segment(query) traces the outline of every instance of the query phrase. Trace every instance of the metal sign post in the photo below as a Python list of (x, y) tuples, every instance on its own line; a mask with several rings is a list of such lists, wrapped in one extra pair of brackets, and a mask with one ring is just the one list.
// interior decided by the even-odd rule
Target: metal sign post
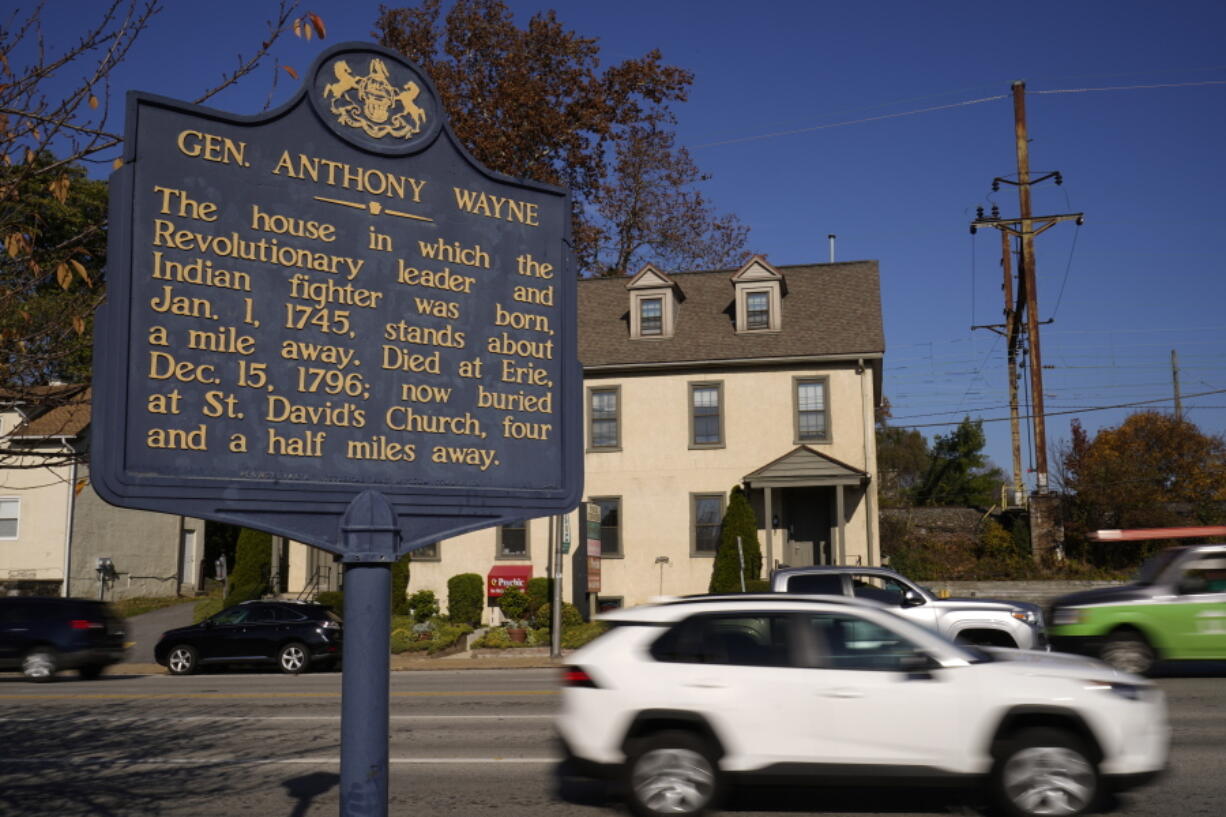
[(345, 43), (321, 53), (294, 99), (268, 114), (239, 116), (142, 93), (128, 94), (124, 164), (111, 178), (106, 302), (98, 311), (95, 338), (93, 480), (99, 494), (114, 505), (197, 517), (256, 528), (340, 555), (346, 572), (342, 746), (342, 814), (386, 814), (389, 565), (414, 548), (480, 528), (569, 511), (577, 504), (582, 486), (581, 370), (577, 358), (576, 271), (569, 248), (570, 200), (566, 190), (492, 173), (469, 156), (447, 125), (437, 92), (427, 76), (395, 52), (365, 43)]

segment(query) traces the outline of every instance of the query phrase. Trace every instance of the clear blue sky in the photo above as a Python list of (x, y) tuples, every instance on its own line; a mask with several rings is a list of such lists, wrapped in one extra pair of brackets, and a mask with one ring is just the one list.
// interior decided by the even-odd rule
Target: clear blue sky
[[(612, 63), (659, 47), (667, 60), (696, 74), (689, 102), (677, 108), (681, 140), (713, 179), (706, 187), (720, 210), (736, 212), (751, 229), (750, 248), (780, 265), (828, 260), (827, 233), (836, 233), (838, 260), (879, 260), (887, 343), (885, 390), (898, 425), (919, 425), (927, 436), (948, 431), (963, 415), (984, 418), (993, 462), (1010, 469), (1003, 344), (996, 335), (969, 326), (1001, 322), (999, 236), (994, 230), (968, 234), (976, 206), (998, 203), (1006, 217), (1018, 213), (1012, 187), (992, 195), (990, 180), (1016, 172), (1010, 83), (1025, 80), (1033, 171), (1061, 170), (1065, 183), (1035, 188), (1034, 213), (1085, 212), (1086, 225), (1059, 224), (1036, 240), (1040, 317), (1055, 321), (1041, 330), (1050, 444), (1067, 438), (1074, 417), (1091, 431), (1120, 423), (1130, 410), (1098, 408), (1152, 400), (1145, 407), (1172, 410), (1171, 350), (1178, 351), (1185, 415), (1209, 434), (1226, 432), (1226, 269), (1221, 238), (1226, 217), (1226, 48), (1226, 5), (1219, 0), (1155, 3), (1138, 0), (1035, 2), (1009, 8), (974, 2), (758, 2), (655, 0), (512, 2), (520, 22), (538, 10), (554, 7), (567, 27), (599, 39), (605, 60)], [(276, 3), (264, 0), (172, 1), (115, 77), (114, 91), (137, 89), (190, 99), (249, 50)], [(303, 5), (327, 22), (327, 40), (284, 42), (277, 54), (302, 73), (328, 44), (370, 38), (378, 2), (317, 0)], [(272, 67), (216, 101), (217, 108), (255, 113), (267, 97)], [(71, 35), (74, 14), (61, 14), (49, 40)], [(51, 10), (95, 8), (94, 3), (51, 0)], [(273, 102), (287, 98), (297, 85), (282, 75)]]

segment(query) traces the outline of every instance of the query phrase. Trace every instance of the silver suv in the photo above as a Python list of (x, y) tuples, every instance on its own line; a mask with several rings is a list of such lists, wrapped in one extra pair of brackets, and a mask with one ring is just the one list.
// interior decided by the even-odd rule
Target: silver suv
[(639, 816), (697, 815), (714, 806), (724, 788), (741, 783), (886, 784), (936, 780), (989, 783), (1004, 808), (1015, 815), (1078, 814), (1094, 805), (1104, 789), (1123, 789), (1152, 777), (1165, 766), (1169, 740), (1164, 694), (1145, 679), (1121, 673), (1096, 660), (1064, 654), (962, 646), (868, 601), (772, 594), (696, 597), (614, 611), (602, 616), (613, 628), (570, 656), (556, 725), (568, 757), (563, 773), (621, 779), (630, 809)]
[(887, 568), (866, 568), (847, 566), (808, 566), (776, 570), (771, 575), (771, 589), (777, 592), (850, 596), (881, 602), (905, 617), (937, 630), (949, 638), (981, 646), (1014, 647), (1024, 649), (1049, 649), (1041, 608), (1032, 603), (974, 598), (939, 598), (895, 571)]

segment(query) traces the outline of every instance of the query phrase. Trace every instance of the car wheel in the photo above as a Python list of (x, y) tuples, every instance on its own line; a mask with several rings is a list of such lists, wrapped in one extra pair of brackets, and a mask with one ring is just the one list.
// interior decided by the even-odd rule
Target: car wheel
[(282, 672), (289, 674), (297, 674), (307, 671), (309, 656), (307, 649), (303, 644), (295, 642), (283, 646), (278, 653), (277, 663)]
[(1100, 651), (1100, 658), (1113, 667), (1121, 671), (1141, 675), (1145, 674), (1153, 668), (1157, 658), (1155, 651), (1141, 634), (1130, 630), (1124, 630), (1113, 633), (1109, 636)]
[(53, 680), (58, 668), (57, 663), (58, 659), (55, 650), (48, 647), (38, 647), (27, 653), (22, 662), (22, 671), (27, 679), (37, 682), (47, 682)]
[(102, 674), (104, 669), (104, 665), (91, 664), (79, 667), (77, 671), (80, 678), (87, 681), (98, 679)]
[(167, 656), (167, 667), (171, 674), (178, 675), (191, 675), (198, 669), (198, 654), (196, 649), (187, 645), (177, 645), (170, 650)]
[(626, 767), (626, 788), (629, 808), (639, 817), (658, 817), (662, 815), (701, 815), (715, 802), (719, 784), (718, 766), (708, 743), (692, 733), (669, 730), (634, 743), (628, 757)]
[(1056, 815), (1060, 817), (1072, 817), (1083, 813), (1094, 805), (1099, 793), (1099, 776), (1097, 767), (1082, 741), (1072, 734), (1058, 729), (1036, 728), (1025, 730), (1009, 741), (1003, 752), (999, 753), (993, 776), (995, 792), (1005, 810), (1016, 817), (1034, 817), (1038, 815)]

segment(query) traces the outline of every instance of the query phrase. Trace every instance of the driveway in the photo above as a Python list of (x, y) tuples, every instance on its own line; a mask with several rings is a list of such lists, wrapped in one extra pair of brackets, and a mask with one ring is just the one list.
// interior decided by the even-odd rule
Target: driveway
[(128, 640), (132, 645), (124, 662), (154, 664), (154, 648), (162, 633), (167, 630), (191, 624), (194, 615), (195, 603), (191, 601), (127, 618)]

